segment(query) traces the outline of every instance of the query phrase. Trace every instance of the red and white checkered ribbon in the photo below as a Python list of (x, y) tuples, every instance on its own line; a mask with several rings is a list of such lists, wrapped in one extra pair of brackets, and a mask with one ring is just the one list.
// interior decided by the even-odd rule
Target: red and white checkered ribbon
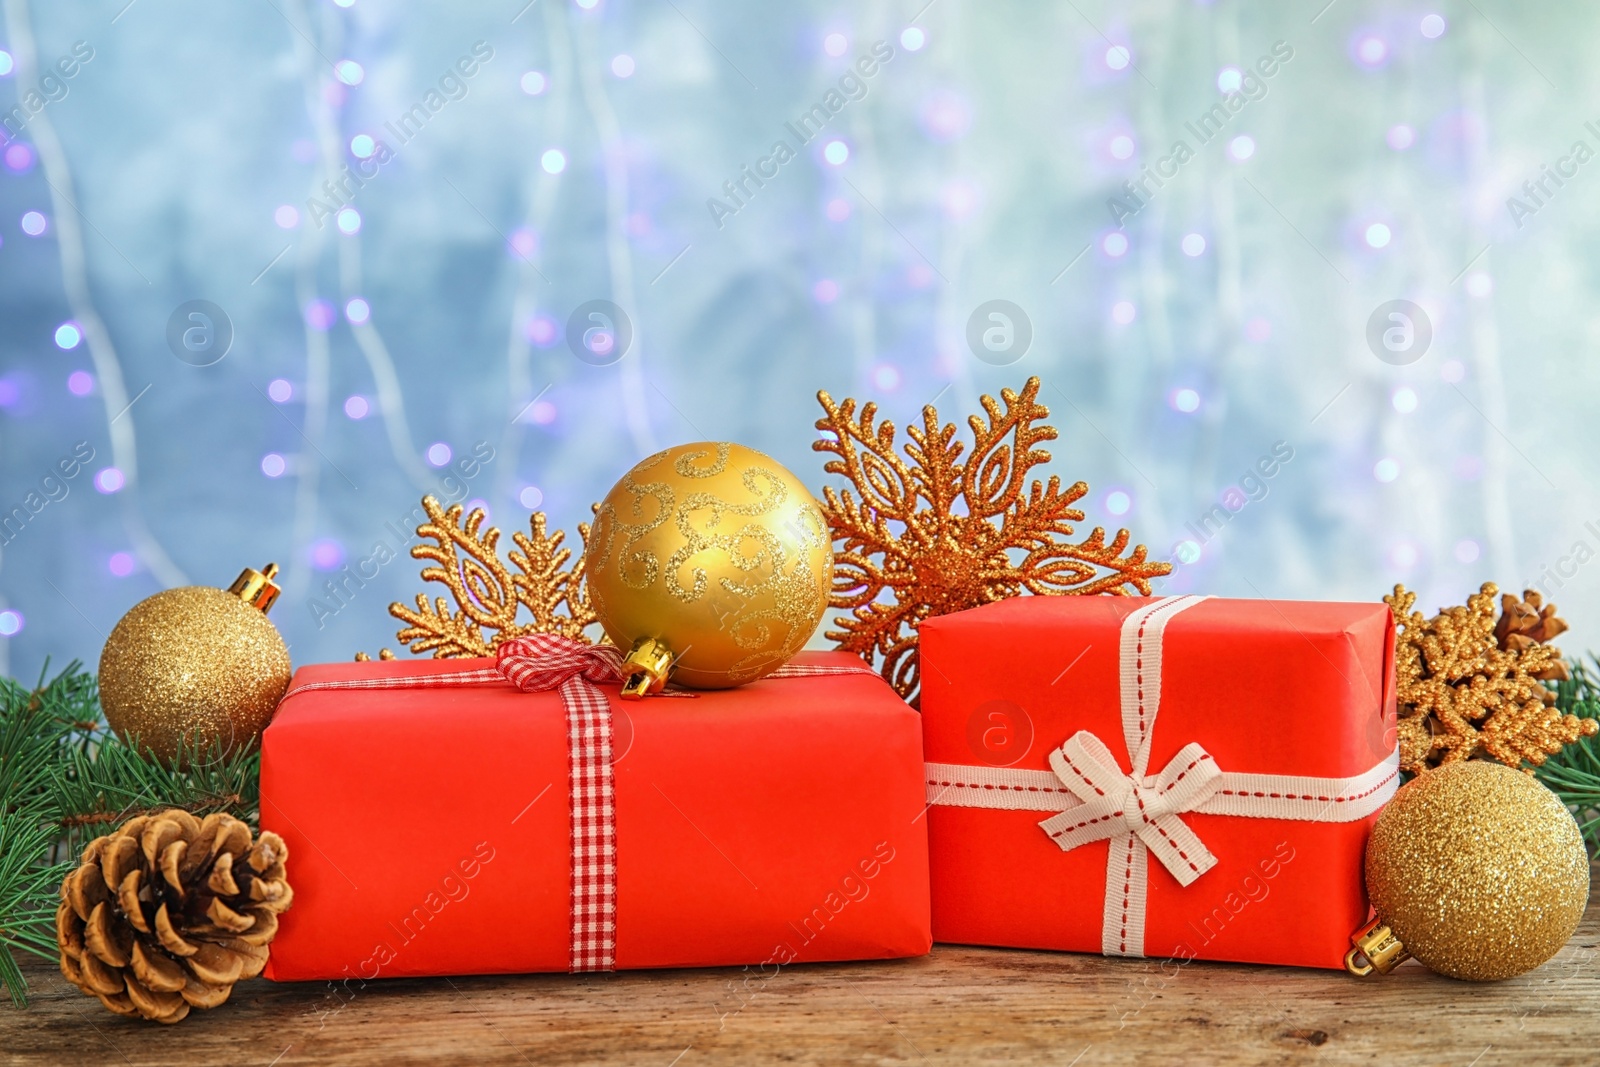
[(1383, 806), (1398, 787), (1398, 753), (1392, 754), (1361, 775), (1340, 779), (1224, 772), (1198, 742), (1185, 745), (1157, 775), (1147, 774), (1152, 734), (1160, 704), (1163, 632), (1169, 620), (1208, 597), (1184, 596), (1160, 599), (1126, 616), (1120, 632), (1120, 702), (1125, 744), (1133, 770), (1124, 772), (1105, 742), (1089, 731), (1078, 731), (1049, 756), (1050, 771), (927, 763), (927, 801), (932, 805), (1054, 812), (1038, 825), (1064, 852), (1098, 840), (1110, 839), (1101, 947), (1104, 955), (1143, 956), (1149, 855), (1153, 853), (1181, 885), (1189, 886), (1218, 861), (1180, 815), (1187, 812), (1332, 823), (1360, 820)]
[[(506, 642), (498, 648), (495, 668), (424, 675), (317, 682), (294, 687), (283, 699), (301, 692), (335, 689), (388, 689), (511, 684), (526, 692), (558, 691), (563, 701), (568, 729), (571, 878), (570, 913), (571, 944), (569, 969), (573, 972), (608, 971), (615, 969), (616, 921), (616, 822), (612, 772), (613, 724), (610, 701), (599, 685), (621, 684), (624, 654), (612, 645), (591, 645), (559, 635), (533, 634)], [(782, 678), (876, 672), (866, 668), (787, 664), (767, 677)], [(686, 692), (669, 690), (664, 696), (694, 696)]]

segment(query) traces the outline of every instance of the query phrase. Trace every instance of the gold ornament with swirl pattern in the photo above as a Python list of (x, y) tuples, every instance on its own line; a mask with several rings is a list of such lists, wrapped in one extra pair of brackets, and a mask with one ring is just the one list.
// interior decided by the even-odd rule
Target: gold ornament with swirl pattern
[(630, 651), (631, 679), (622, 692), (632, 699), (660, 689), (668, 678), (691, 688), (726, 688), (755, 681), (781, 666), (805, 645), (826, 609), (832, 578), (831, 541), (821, 508), (798, 478), (766, 455), (738, 444), (709, 442), (675, 446), (643, 460), (625, 475), (598, 506), (585, 557), (587, 587), (592, 606), (611, 641)]

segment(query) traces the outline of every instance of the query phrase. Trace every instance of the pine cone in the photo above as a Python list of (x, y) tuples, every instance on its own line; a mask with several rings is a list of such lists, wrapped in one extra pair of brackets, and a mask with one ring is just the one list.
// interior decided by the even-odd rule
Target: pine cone
[(264, 967), (281, 912), (289, 908), (293, 894), (285, 878), (286, 846), (278, 835), (265, 831), (253, 842), (248, 825), (224, 813), (211, 814), (203, 822), (184, 810), (174, 809), (132, 819), (114, 833), (94, 840), (85, 848), (80, 866), (64, 880), (56, 919), (62, 974), (85, 994), (96, 996), (113, 1012), (171, 1024), (183, 1020), (191, 1007), (210, 1008), (224, 1003), (237, 979), (257, 976)]
[[(1568, 629), (1568, 625), (1556, 615), (1556, 605), (1543, 603), (1541, 595), (1535, 590), (1525, 590), (1521, 601), (1509, 593), (1501, 595), (1502, 613), (1496, 625), (1494, 633), (1499, 649), (1520, 652), (1537, 644), (1546, 644)], [(1533, 676), (1544, 681), (1570, 679), (1570, 671), (1559, 650), (1551, 648), (1556, 661)], [(1550, 706), (1556, 700), (1553, 690), (1545, 703)]]

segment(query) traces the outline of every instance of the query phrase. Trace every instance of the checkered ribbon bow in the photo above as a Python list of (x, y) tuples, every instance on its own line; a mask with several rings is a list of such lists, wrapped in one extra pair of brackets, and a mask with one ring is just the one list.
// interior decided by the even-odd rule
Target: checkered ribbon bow
[(619, 684), (624, 679), (620, 668), (625, 659), (620, 649), (610, 645), (589, 645), (560, 635), (536, 634), (504, 642), (497, 651), (496, 668), (505, 679), (525, 692), (541, 692), (560, 688), (574, 678), (602, 684)]

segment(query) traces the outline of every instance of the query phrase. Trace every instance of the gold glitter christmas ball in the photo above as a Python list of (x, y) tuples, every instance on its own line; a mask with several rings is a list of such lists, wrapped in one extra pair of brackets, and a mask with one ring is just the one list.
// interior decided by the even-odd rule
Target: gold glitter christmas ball
[(827, 607), (832, 581), (831, 537), (819, 504), (793, 474), (761, 452), (733, 443), (695, 443), (667, 449), (642, 461), (625, 475), (598, 506), (586, 549), (585, 574), (593, 608), (611, 641), (631, 653), (623, 696), (636, 697), (661, 688), (667, 677), (692, 688), (726, 688), (751, 682), (777, 669), (805, 645)]
[(247, 568), (229, 590), (196, 585), (162, 591), (138, 603), (115, 626), (103, 649), (99, 671), (100, 696), (107, 723), (125, 741), (133, 735), (163, 761), (175, 760), (181, 743), (190, 752), (207, 750), (219, 741), (229, 749), (255, 744), (290, 681), (290, 659), (281, 635), (264, 614), (279, 592), (271, 580), (278, 568), (270, 563), (263, 573)]
[(1388, 925), (1405, 950), (1435, 971), (1456, 978), (1482, 981), (1508, 978), (1536, 968), (1556, 954), (1574, 933), (1585, 910), (1589, 887), (1589, 863), (1577, 824), (1558, 798), (1531, 776), (1489, 761), (1463, 761), (1428, 771), (1399, 790), (1377, 820), (1366, 852), (1366, 881), (1378, 921)]

